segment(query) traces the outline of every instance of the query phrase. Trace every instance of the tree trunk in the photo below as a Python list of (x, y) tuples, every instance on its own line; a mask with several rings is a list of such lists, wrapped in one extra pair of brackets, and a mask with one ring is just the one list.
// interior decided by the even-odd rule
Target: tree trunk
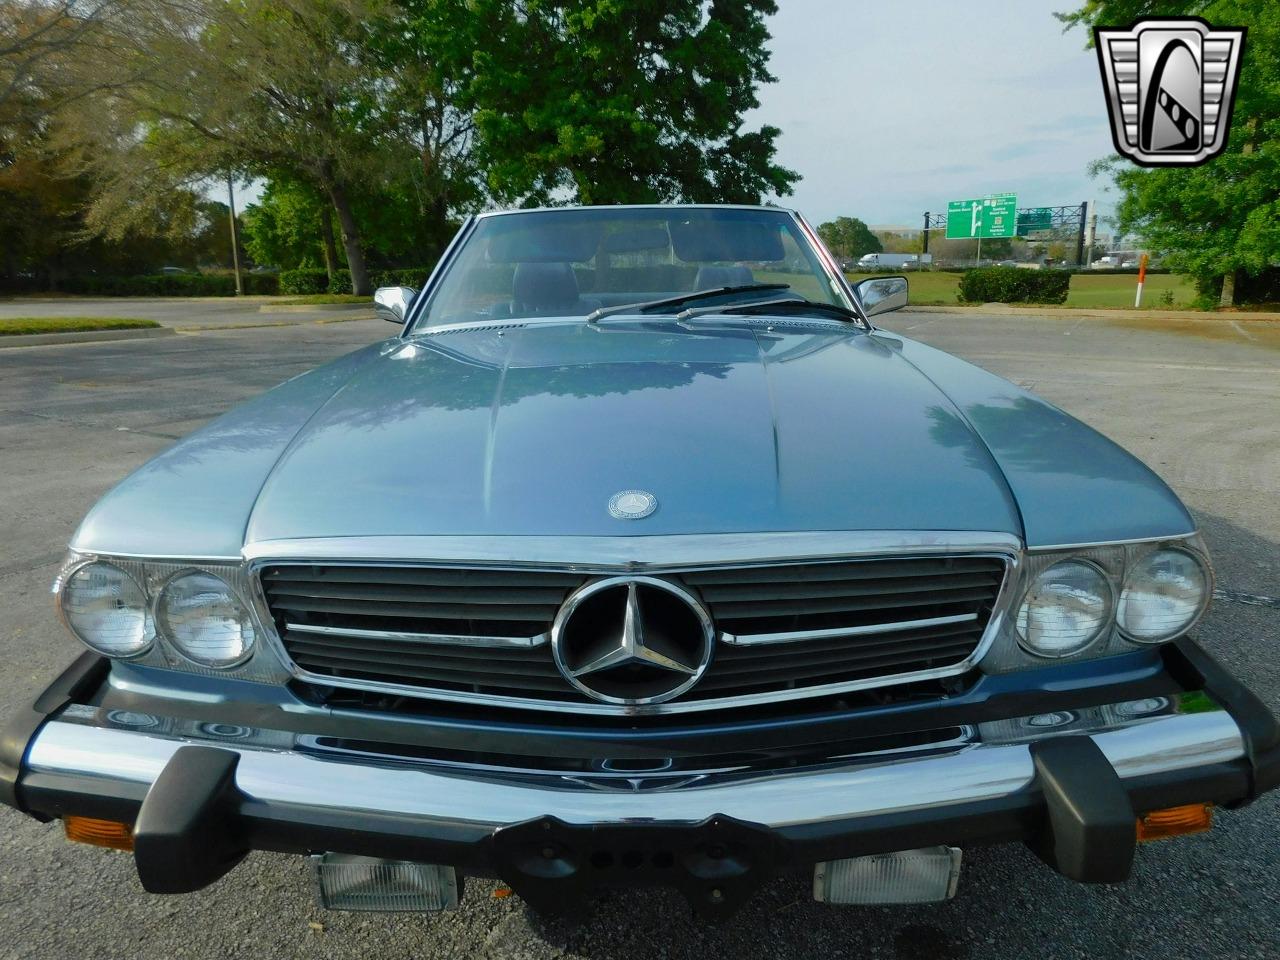
[(1235, 291), (1236, 271), (1231, 271), (1224, 275), (1221, 293), (1219, 303), (1219, 307), (1229, 307), (1234, 306), (1235, 298)]
[(321, 211), (321, 231), (322, 249), (325, 267), (331, 284), (338, 267), (338, 257), (333, 232), (332, 211), (329, 206), (324, 206)]
[(331, 183), (327, 189), (341, 229), (344, 248), (348, 266), (351, 276), (352, 292), (357, 295), (370, 295), (372, 292), (364, 256), (360, 243), (359, 231), (349, 199), (344, 188), (336, 183)]

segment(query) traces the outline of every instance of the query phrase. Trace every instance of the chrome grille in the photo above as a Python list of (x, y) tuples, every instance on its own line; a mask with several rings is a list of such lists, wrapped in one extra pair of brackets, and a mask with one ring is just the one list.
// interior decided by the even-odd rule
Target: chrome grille
[[(571, 592), (594, 577), (578, 572), (359, 565), (282, 563), (265, 565), (260, 572), (264, 595), (287, 654), (306, 679), (317, 684), (390, 690), (463, 700), (479, 697), (516, 706), (554, 705), (613, 711), (578, 694), (557, 672), (547, 641), (556, 611)], [(979, 646), (1006, 576), (1007, 559), (997, 556), (936, 556), (794, 563), (661, 572), (703, 598), (720, 634), (712, 664), (697, 686), (665, 708), (715, 707), (732, 698), (816, 694), (851, 685), (902, 682), (962, 667)]]

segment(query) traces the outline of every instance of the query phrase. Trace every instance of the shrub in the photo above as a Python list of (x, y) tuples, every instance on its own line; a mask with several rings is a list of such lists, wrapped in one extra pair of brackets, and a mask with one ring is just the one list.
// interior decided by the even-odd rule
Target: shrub
[[(17, 292), (53, 292), (94, 296), (123, 297), (229, 297), (235, 295), (235, 278), (232, 272), (212, 272), (208, 273), (164, 274), (131, 276), (91, 275), (64, 278), (57, 285), (56, 290), (50, 291), (48, 284), (31, 283)], [(269, 295), (278, 292), (278, 275), (245, 273), (242, 277), (246, 294)]]
[[(421, 289), (430, 273), (432, 268), (428, 267), (414, 267), (416, 268), (384, 269), (371, 271), (371, 283), (374, 288), (392, 286), (407, 286), (417, 289)], [(349, 292), (349, 285), (347, 290), (329, 292)]]
[(245, 295), (277, 295), (280, 291), (280, 279), (278, 273), (250, 273), (243, 276)]
[[(289, 295), (332, 294), (348, 294), (352, 292), (350, 272), (346, 269), (336, 270), (331, 281), (325, 269), (311, 268), (283, 271), (279, 276), (279, 293)], [(431, 266), (394, 269), (374, 269), (369, 272), (371, 286), (375, 288), (391, 286), (409, 286), (418, 289), (422, 287), (431, 271)]]
[[(1280, 267), (1267, 267), (1255, 275), (1242, 271), (1237, 275), (1234, 293), (1236, 305), (1280, 304)], [(1197, 305), (1209, 309), (1216, 308), (1219, 304), (1223, 281), (1221, 276), (1197, 280)]]
[(327, 272), (323, 269), (304, 268), (300, 269), (282, 271), (279, 275), (279, 289), (280, 294), (297, 295), (321, 294), (329, 292), (329, 278)]
[(990, 302), (1060, 304), (1065, 302), (1068, 294), (1071, 274), (1065, 271), (1020, 269), (1016, 267), (985, 267), (966, 271), (961, 277), (958, 295), (959, 301), (967, 303), (985, 303)]

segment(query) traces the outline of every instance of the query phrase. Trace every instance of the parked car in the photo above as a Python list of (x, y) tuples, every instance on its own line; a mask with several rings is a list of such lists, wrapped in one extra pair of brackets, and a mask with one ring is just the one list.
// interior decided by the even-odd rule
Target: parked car
[(908, 299), (904, 277), (875, 277), (850, 287), (804, 218), (774, 207), (646, 206), (513, 211), (469, 218), (423, 289), (379, 289), (375, 309), (400, 327), (394, 335), (275, 388), (188, 436), (119, 483), (84, 518), (54, 588), (61, 620), (88, 649), (0, 736), (0, 800), (39, 819), (59, 818), (69, 839), (131, 850), (145, 890), (195, 892), (230, 871), (251, 848), (312, 856), (322, 904), (366, 911), (453, 908), (465, 876), (498, 877), (539, 911), (578, 905), (603, 887), (673, 886), (705, 917), (723, 918), (779, 873), (804, 873), (826, 903), (917, 903), (953, 896), (966, 846), (1021, 840), (1071, 880), (1112, 883), (1128, 876), (1138, 841), (1208, 829), (1215, 806), (1245, 803), (1280, 780), (1280, 733), (1268, 710), (1189, 636), (1211, 599), (1212, 569), (1194, 520), (1168, 487), (1132, 455), (1038, 397), (972, 365), (876, 325)]

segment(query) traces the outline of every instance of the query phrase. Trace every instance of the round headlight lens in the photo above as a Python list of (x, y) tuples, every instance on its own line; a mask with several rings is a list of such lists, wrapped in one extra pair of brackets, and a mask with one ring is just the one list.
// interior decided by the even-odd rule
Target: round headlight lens
[(134, 579), (116, 565), (95, 561), (80, 567), (67, 578), (60, 591), (60, 603), (65, 621), (77, 638), (93, 650), (111, 657), (128, 657), (141, 653), (149, 647), (153, 633), (150, 627), (144, 592)]
[(1209, 577), (1203, 565), (1191, 554), (1183, 550), (1163, 549), (1154, 552), (1143, 558), (1127, 572), (1118, 607), (1118, 622), (1125, 634), (1134, 640), (1152, 643), (1165, 641), (1181, 633), (1193, 623), (1203, 609), (1209, 589)]
[(239, 600), (230, 586), (217, 576), (202, 572), (192, 572), (177, 576), (166, 583), (161, 592), (157, 609), (160, 629), (185, 656), (197, 663), (211, 667), (227, 667), (235, 665), (248, 655), (255, 641), (255, 632), (249, 611)]
[(1112, 591), (1103, 573), (1093, 565), (1080, 561), (1068, 560), (1053, 565), (1038, 575), (1026, 593), (1017, 618), (1017, 632), (1024, 648), (1037, 655), (1047, 657), (1065, 657), (1081, 651), (1100, 635), (1111, 619)]

